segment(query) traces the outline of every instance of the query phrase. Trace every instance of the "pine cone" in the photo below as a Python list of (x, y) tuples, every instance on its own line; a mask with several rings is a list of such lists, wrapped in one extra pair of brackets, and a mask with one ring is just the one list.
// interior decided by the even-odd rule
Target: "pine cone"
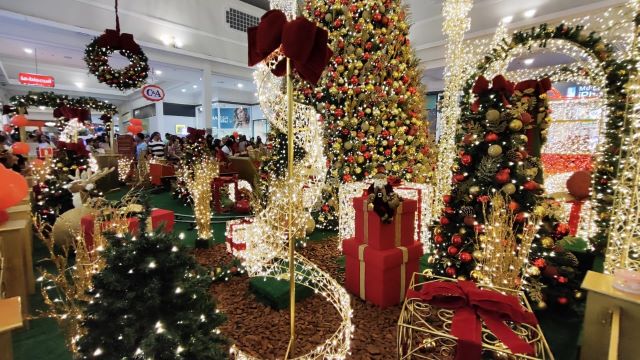
[(572, 253), (568, 251), (564, 251), (566, 252), (556, 254), (556, 261), (555, 261), (558, 265), (562, 265), (572, 267), (576, 267), (580, 264), (576, 256)]
[(475, 212), (473, 207), (469, 206), (463, 206), (460, 208), (460, 212), (462, 216), (471, 216), (475, 215)]
[(520, 152), (514, 149), (512, 149), (507, 152), (506, 156), (509, 161), (516, 162), (521, 160), (522, 156)]

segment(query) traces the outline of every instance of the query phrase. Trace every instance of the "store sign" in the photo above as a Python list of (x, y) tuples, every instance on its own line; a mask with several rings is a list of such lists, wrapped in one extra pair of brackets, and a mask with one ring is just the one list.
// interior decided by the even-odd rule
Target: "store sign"
[(142, 88), (142, 94), (145, 99), (155, 102), (163, 100), (165, 96), (165, 94), (164, 90), (160, 87), (156, 85), (148, 85)]
[(29, 73), (24, 73), (20, 72), (18, 75), (18, 79), (20, 84), (27, 85), (45, 87), (51, 87), (51, 88), (55, 87), (55, 79), (51, 76), (44, 75)]

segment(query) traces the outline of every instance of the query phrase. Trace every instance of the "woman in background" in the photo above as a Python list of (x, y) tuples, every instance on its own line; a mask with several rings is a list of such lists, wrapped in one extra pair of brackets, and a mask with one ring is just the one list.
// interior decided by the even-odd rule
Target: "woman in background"
[(165, 153), (164, 149), (165, 145), (161, 138), (161, 136), (159, 132), (154, 132), (151, 136), (148, 145), (149, 153), (154, 157), (158, 158), (160, 157), (164, 157)]

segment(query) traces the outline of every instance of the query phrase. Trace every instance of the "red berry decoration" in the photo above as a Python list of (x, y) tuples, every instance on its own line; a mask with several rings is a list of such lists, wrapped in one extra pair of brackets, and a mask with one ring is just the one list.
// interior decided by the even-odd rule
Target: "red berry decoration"
[(457, 247), (453, 246), (449, 246), (447, 250), (448, 254), (452, 256), (454, 256), (458, 254), (459, 250)]
[(538, 267), (539, 268), (544, 268), (546, 265), (546, 261), (542, 258), (538, 258), (533, 261), (534, 266)]
[(527, 217), (525, 212), (519, 212), (515, 217), (515, 221), (521, 223), (525, 221)]
[(568, 278), (567, 278), (563, 276), (559, 276), (557, 279), (558, 283), (562, 284), (566, 284), (568, 282)]
[(461, 252), (459, 255), (460, 261), (464, 263), (468, 263), (472, 261), (473, 260), (473, 256), (468, 252)]
[(459, 234), (454, 234), (451, 239), (452, 244), (459, 247), (460, 246), (462, 245), (463, 241), (462, 236)]
[(445, 273), (450, 277), (455, 277), (457, 273), (456, 268), (451, 266), (445, 269)]
[(561, 223), (557, 224), (555, 231), (559, 236), (563, 237), (569, 234), (570, 232), (570, 227), (568, 224), (564, 223)]

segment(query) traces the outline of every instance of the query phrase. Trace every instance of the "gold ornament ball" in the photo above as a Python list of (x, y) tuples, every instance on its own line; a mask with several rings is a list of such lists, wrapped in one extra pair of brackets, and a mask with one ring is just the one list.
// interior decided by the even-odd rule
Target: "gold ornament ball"
[(481, 251), (479, 250), (474, 250), (472, 253), (473, 258), (474, 258), (479, 261), (483, 259), (483, 255)]
[(428, 352), (434, 351), (437, 347), (436, 342), (430, 337), (426, 337), (428, 338), (423, 339), (422, 344), (423, 345), (422, 348), (426, 350)]
[(467, 233), (467, 229), (464, 227), (462, 227), (458, 229), (458, 233), (462, 235), (466, 234)]
[(344, 143), (344, 148), (347, 150), (351, 150), (353, 146), (353, 143), (349, 141)]
[(554, 246), (554, 242), (552, 238), (548, 237), (544, 237), (543, 239), (542, 237), (541, 243), (544, 248), (549, 249), (553, 247)]
[(457, 280), (462, 281), (464, 281), (468, 279), (463, 275), (461, 275), (457, 277)]
[(497, 123), (500, 119), (500, 113), (499, 111), (494, 109), (489, 109), (486, 114), (486, 118), (489, 123)]
[(583, 298), (584, 294), (582, 291), (575, 291), (574, 296), (575, 299), (579, 300)]
[(502, 154), (502, 147), (499, 145), (495, 144), (490, 146), (489, 145), (488, 152), (489, 156), (494, 157), (496, 157)]
[(472, 195), (477, 195), (480, 191), (480, 187), (475, 185), (469, 188), (469, 193)]
[(470, 274), (471, 279), (475, 281), (480, 281), (483, 277), (482, 272), (479, 270), (472, 270)]
[(529, 266), (526, 271), (527, 275), (534, 277), (536, 277), (540, 275), (540, 270), (538, 267), (534, 266)]
[(523, 125), (522, 121), (518, 119), (513, 119), (515, 120), (510, 121), (509, 125), (509, 129), (512, 131), (518, 131), (522, 129)]
[(370, 203), (367, 205), (368, 211), (373, 211), (374, 209), (374, 204), (372, 203)]
[(541, 301), (537, 303), (537, 308), (541, 310), (545, 310), (547, 307), (547, 306), (546, 302), (542, 301)]
[(514, 194), (516, 191), (516, 186), (512, 183), (506, 183), (502, 188), (502, 190), (505, 194), (510, 195)]
[(534, 214), (539, 217), (544, 216), (545, 212), (545, 208), (542, 206), (536, 206), (534, 209)]
[(520, 135), (519, 136), (520, 140), (525, 143), (527, 143), (529, 139), (528, 138), (526, 135), (522, 134)]

